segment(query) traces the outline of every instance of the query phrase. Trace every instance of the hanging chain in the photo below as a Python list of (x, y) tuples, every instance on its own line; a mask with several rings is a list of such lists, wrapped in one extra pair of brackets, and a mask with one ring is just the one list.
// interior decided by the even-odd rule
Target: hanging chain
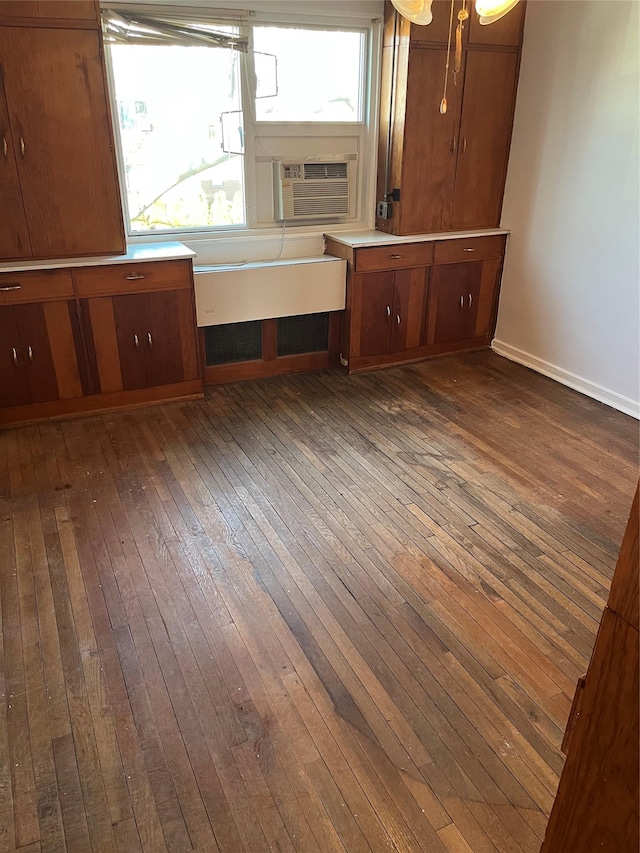
[(443, 95), (440, 105), (440, 112), (443, 116), (447, 111), (447, 97), (446, 99), (450, 56), (454, 8), (455, 0), (451, 0), (450, 15), (449, 29), (446, 61), (444, 82)]

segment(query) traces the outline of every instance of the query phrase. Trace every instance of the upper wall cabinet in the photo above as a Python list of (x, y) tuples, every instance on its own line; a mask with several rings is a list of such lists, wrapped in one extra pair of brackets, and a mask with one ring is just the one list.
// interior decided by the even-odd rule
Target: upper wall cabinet
[[(117, 254), (125, 251), (125, 240), (100, 35), (95, 21), (85, 27), (33, 26), (0, 26), (0, 195), (2, 202), (0, 213), (0, 254), (3, 259), (24, 258), (53, 258), (100, 254)], [(32, 4), (44, 7), (75, 5), (52, 3)]]
[[(416, 27), (397, 14), (389, 1), (385, 6), (385, 34), (383, 51), (377, 200), (385, 200), (385, 194), (396, 190), (390, 218), (376, 220), (376, 228), (399, 236), (462, 229), (499, 226), (513, 118), (525, 3), (518, 4), (506, 17), (488, 26), (481, 26), (473, 9), (464, 29), (462, 67), (456, 76), (450, 71), (447, 89), (447, 111), (443, 114), (439, 111), (443, 94), (451, 5), (447, 0), (434, 0), (432, 24)], [(454, 2), (453, 31), (461, 2)]]
[(99, 13), (98, 4), (90, 0), (36, 0), (1, 0), (0, 5), (0, 21), (7, 19), (12, 22), (17, 20), (31, 22), (39, 20), (56, 21), (67, 23), (74, 21), (99, 23)]

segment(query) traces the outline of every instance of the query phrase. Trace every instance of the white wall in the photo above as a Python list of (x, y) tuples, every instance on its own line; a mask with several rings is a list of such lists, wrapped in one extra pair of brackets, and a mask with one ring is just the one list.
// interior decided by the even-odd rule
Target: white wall
[(639, 102), (638, 70), (639, 8), (638, 0), (529, 0), (515, 121), (502, 222), (505, 227), (512, 229), (504, 271), (495, 350), (619, 409), (638, 416), (640, 351), (638, 126)]

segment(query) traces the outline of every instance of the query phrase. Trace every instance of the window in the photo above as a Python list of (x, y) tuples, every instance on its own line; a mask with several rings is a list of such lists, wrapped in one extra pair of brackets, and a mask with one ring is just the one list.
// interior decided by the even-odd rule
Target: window
[(196, 231), (277, 225), (271, 161), (340, 156), (346, 141), (351, 148), (344, 156), (358, 157), (366, 130), (365, 73), (367, 66), (367, 32), (362, 29), (336, 28), (255, 23), (246, 20), (221, 23), (179, 20), (163, 10), (163, 18), (143, 19), (119, 8), (118, 14), (105, 10), (105, 41), (109, 46), (109, 59), (120, 162), (130, 233)]
[[(360, 32), (315, 30), (255, 26), (253, 33), (254, 48), (259, 58), (272, 54), (275, 59), (277, 94), (257, 97), (255, 103), (257, 121), (316, 122), (362, 122), (362, 62), (364, 34)], [(269, 78), (273, 78), (273, 70), (264, 62), (255, 62), (258, 91), (269, 88)], [(264, 84), (259, 70), (267, 65)]]

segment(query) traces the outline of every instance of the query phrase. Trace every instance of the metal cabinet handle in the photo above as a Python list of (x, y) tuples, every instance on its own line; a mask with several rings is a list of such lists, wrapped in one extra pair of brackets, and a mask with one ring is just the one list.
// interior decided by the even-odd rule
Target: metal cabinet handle
[(7, 136), (3, 136), (3, 153), (5, 158), (7, 158), (8, 154), (8, 145), (6, 137)]
[(137, 334), (134, 334), (134, 342), (136, 350), (140, 349), (139, 348), (139, 340)]
[(467, 137), (463, 138), (462, 153), (462, 155), (464, 155), (466, 151), (467, 143), (467, 139), (465, 138)]
[(477, 250), (474, 248), (464, 248), (463, 251), (466, 252), (474, 252)]
[(31, 346), (28, 346), (27, 350), (28, 352), (28, 358), (30, 363), (33, 364), (34, 360), (33, 355), (33, 351)]
[(153, 347), (153, 341), (151, 333), (150, 332), (147, 334), (148, 344), (150, 349), (154, 348)]
[(464, 297), (462, 294), (460, 297), (460, 304), (459, 308), (461, 309), (464, 308)]
[(391, 308), (388, 304), (386, 307), (387, 315), (389, 318), (391, 315)]
[(388, 256), (391, 259), (401, 259), (403, 256), (400, 254), (392, 254)]
[(18, 365), (18, 357), (17, 352), (15, 347), (12, 347), (13, 361), (15, 366), (17, 367)]
[(0, 287), (0, 291), (6, 292), (11, 291), (13, 291), (21, 289), (21, 284), (19, 283), (13, 283), (13, 284), (2, 286)]
[(457, 141), (456, 137), (452, 137), (451, 149), (451, 153), (455, 153), (457, 149)]
[(468, 295), (468, 307), (471, 308), (472, 304), (472, 295), (470, 292)]
[(132, 273), (125, 276), (126, 280), (140, 280), (145, 278), (145, 275), (141, 273)]
[(25, 155), (25, 145), (23, 137), (20, 137), (20, 145), (21, 155), (24, 159)]
[(401, 321), (400, 315), (396, 315), (396, 320), (398, 325), (400, 325)]

